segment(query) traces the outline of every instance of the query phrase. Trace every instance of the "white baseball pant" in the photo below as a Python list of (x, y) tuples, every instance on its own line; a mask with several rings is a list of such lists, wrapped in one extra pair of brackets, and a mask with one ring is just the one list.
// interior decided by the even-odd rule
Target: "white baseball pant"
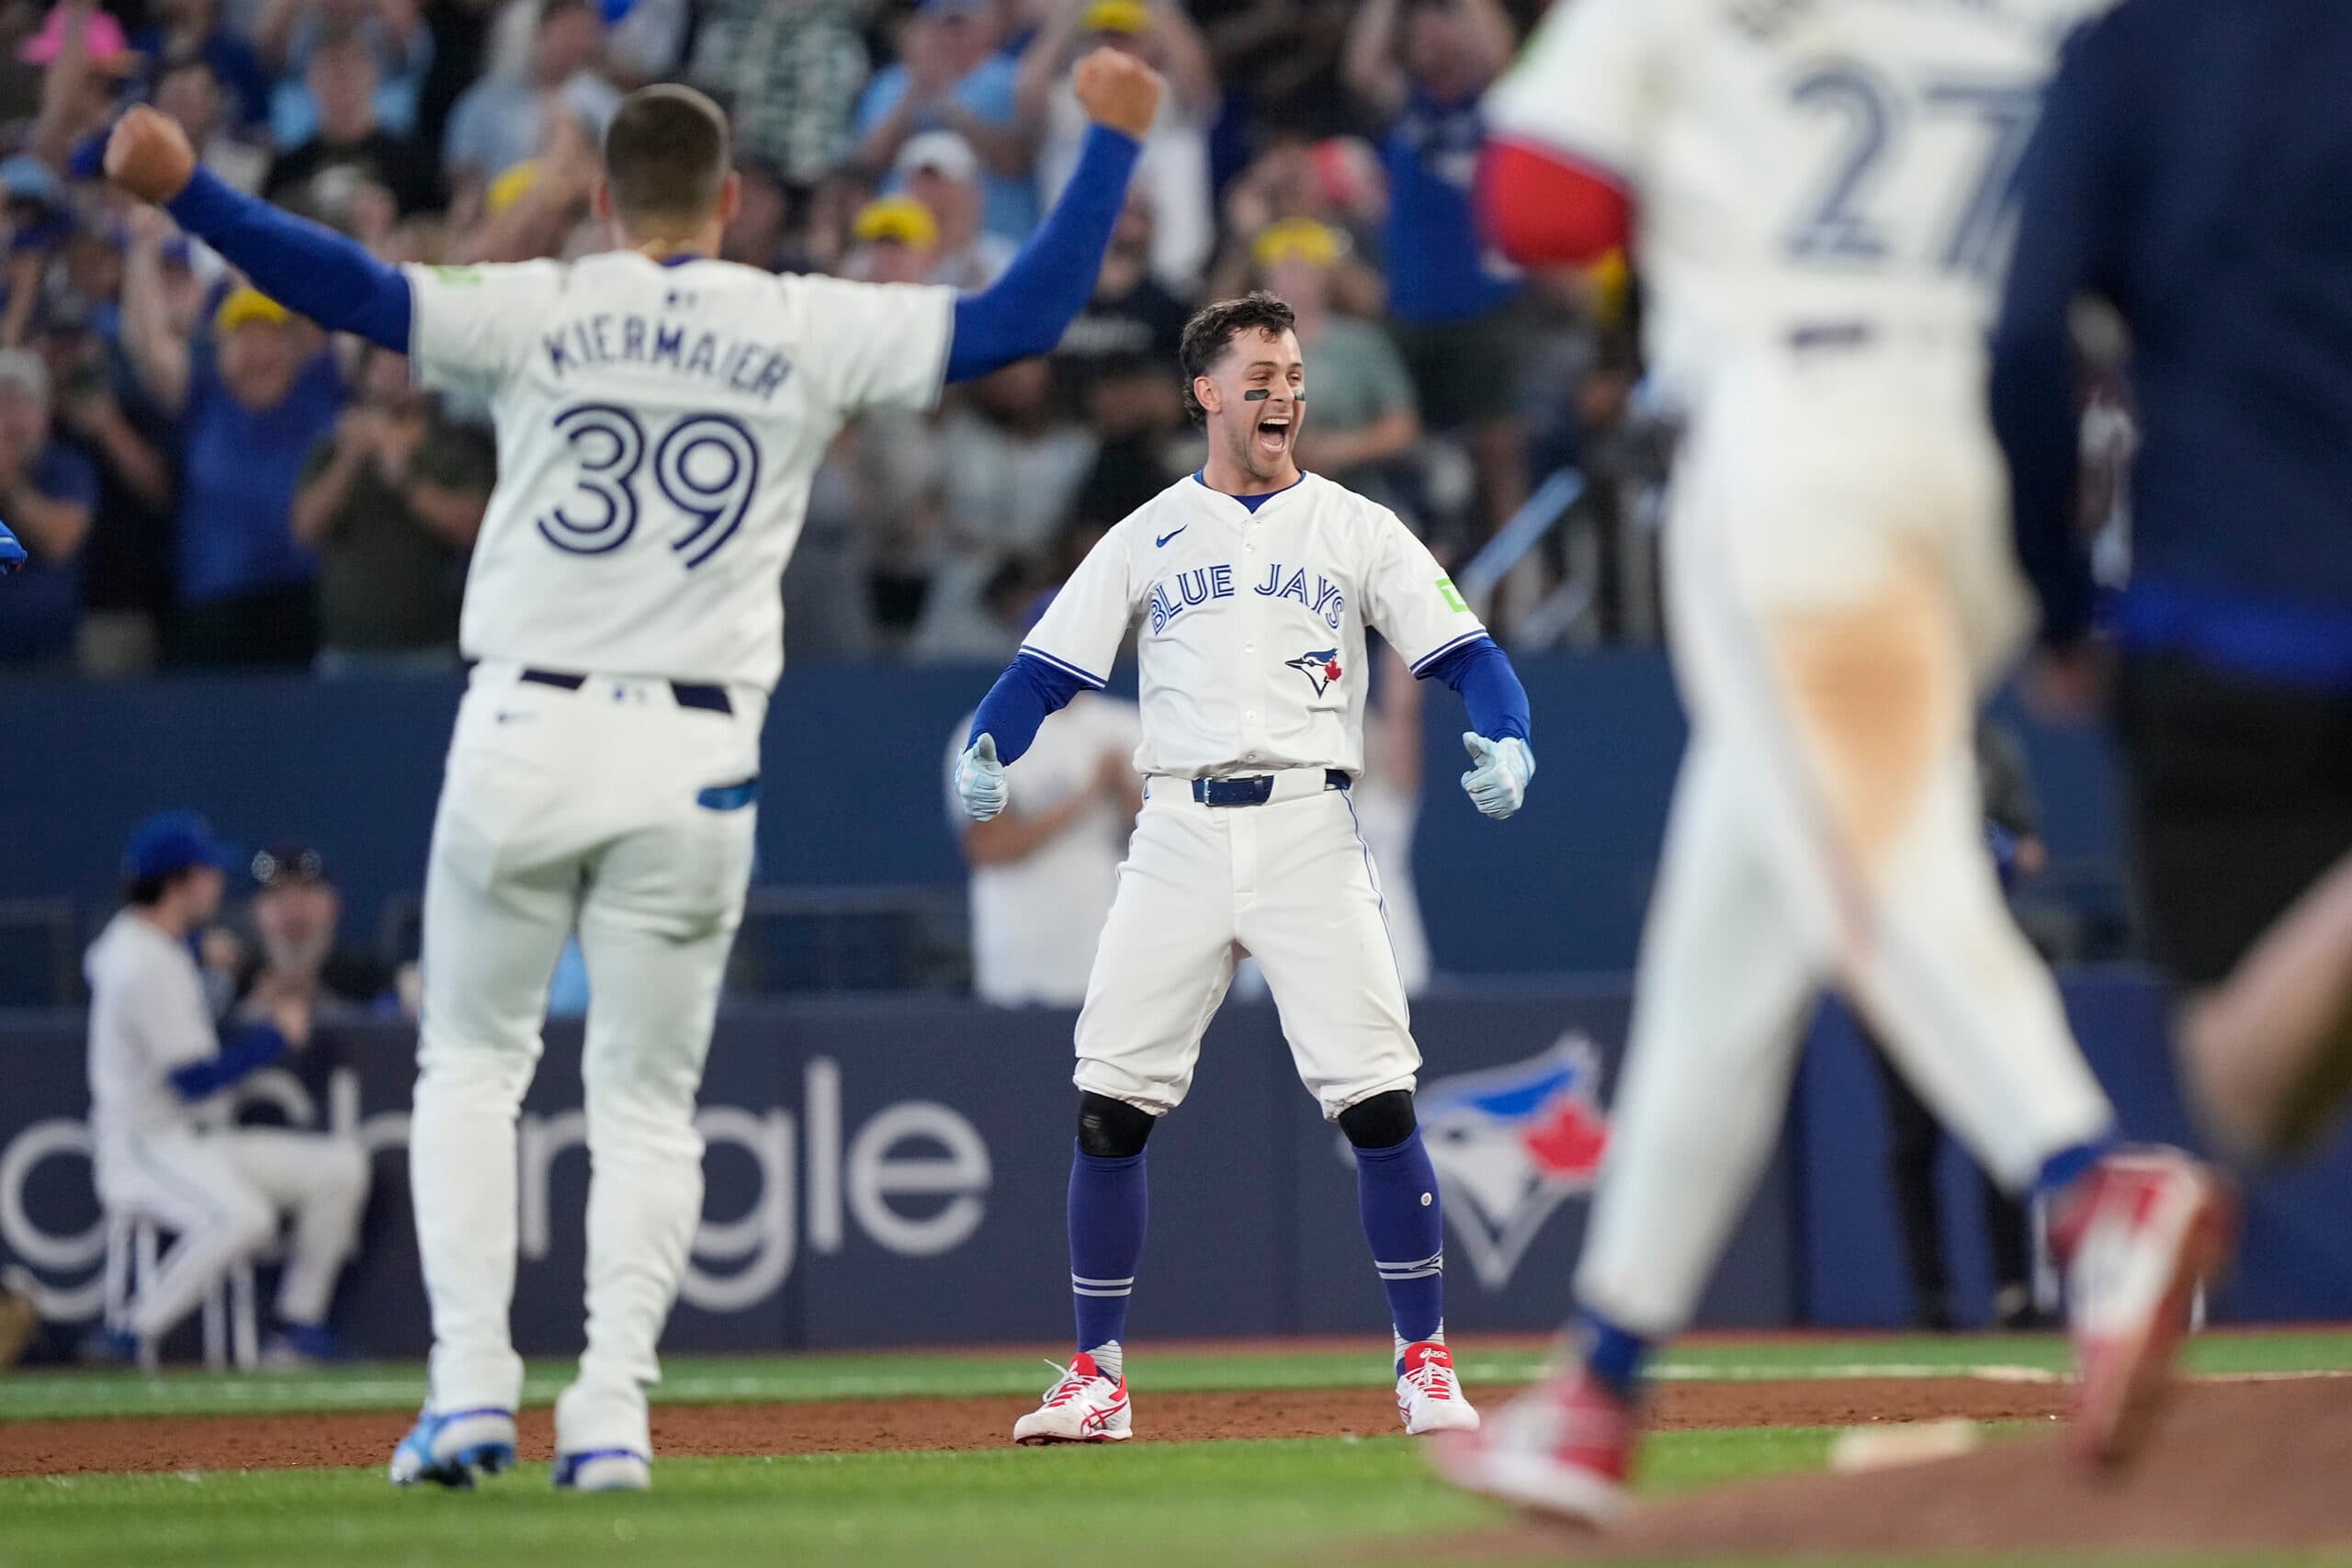
[(1096, 957), (1076, 1032), (1078, 1087), (1162, 1115), (1182, 1101), (1192, 1080), (1204, 1031), (1226, 995), (1239, 954), (1256, 957), (1271, 990), (1300, 1077), (1329, 1118), (1375, 1094), (1414, 1087), (1420, 1058), (1408, 1029), (1408, 1005), (1388, 940), (1377, 872), (1358, 831), (1347, 792), (1327, 787), (1323, 769), (1278, 773), (1272, 799), (1264, 805), (1215, 807), (1194, 801), (1188, 780), (1151, 778)]
[(1907, 1077), (2005, 1186), (2025, 1188), (2049, 1156), (2106, 1134), (2113, 1116), (2070, 1035), (2052, 981), (2009, 918), (1985, 844), (1970, 736), (1978, 694), (2015, 651), (2025, 604), (2006, 540), (2003, 467), (1986, 428), (1973, 356), (1883, 349), (1823, 357), (1766, 356), (1735, 370), (1707, 404), (1678, 474), (1668, 562), (1673, 656), (1693, 720), (1645, 938), (1627, 1065), (1612, 1108), (1612, 1137), (1577, 1285), (1583, 1304), (1633, 1333), (1662, 1337), (1685, 1326), (1781, 1125), (1802, 1029), (1822, 986), (1836, 984), (1872, 1025)]
[(325, 1323), (339, 1270), (354, 1250), (371, 1179), (365, 1151), (356, 1141), (326, 1134), (272, 1128), (229, 1128), (208, 1131), (191, 1129), (141, 1137), (101, 1153), (96, 1183), (107, 1212), (150, 1219), (172, 1236), (155, 1278), (142, 1282), (123, 1325), (141, 1337), (160, 1338), (187, 1317), (230, 1268), (265, 1250), (277, 1238), (281, 1213), (293, 1218), (275, 1308), (281, 1322), (313, 1325)]
[(703, 1145), (692, 1120), (727, 960), (752, 868), (755, 811), (743, 786), (755, 779), (764, 697), (752, 688), (729, 687), (732, 714), (680, 706), (667, 681), (592, 676), (576, 691), (522, 680), (514, 668), (478, 666), (458, 716), (434, 831), (424, 911), (421, 1039), (409, 1154), (420, 1250), (433, 1316), (432, 1399), (435, 1409), (516, 1408), (523, 1371), (508, 1330), (517, 1247), (515, 1118), (541, 1052), (541, 1029), (552, 970), (576, 923), (591, 989), (582, 1075), (592, 1173), (587, 1212), (586, 1343), (577, 1380), (557, 1404), (560, 1449), (624, 1448), (650, 1454), (645, 1391), (659, 1376), (656, 1349), (701, 1213)]

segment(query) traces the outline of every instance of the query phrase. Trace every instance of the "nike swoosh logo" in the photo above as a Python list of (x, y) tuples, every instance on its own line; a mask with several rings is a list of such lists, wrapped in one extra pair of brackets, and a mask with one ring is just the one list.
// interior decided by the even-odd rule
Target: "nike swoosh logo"
[(1158, 536), (1155, 542), (1156, 547), (1165, 547), (1168, 543), (1189, 527), (1188, 524), (1164, 536)]
[(518, 711), (498, 711), (495, 716), (496, 722), (503, 724), (533, 716), (530, 713)]

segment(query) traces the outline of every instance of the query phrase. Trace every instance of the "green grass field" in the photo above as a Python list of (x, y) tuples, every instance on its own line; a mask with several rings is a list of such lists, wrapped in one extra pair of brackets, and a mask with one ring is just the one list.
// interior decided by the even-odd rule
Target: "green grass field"
[[(1406, 1439), (1384, 1438), (944, 1453), (865, 1453), (662, 1461), (650, 1496), (556, 1495), (542, 1466), (526, 1466), (470, 1495), (394, 1492), (374, 1469), (84, 1476), (0, 1480), (0, 1565), (221, 1563), (376, 1568), (414, 1563), (841, 1563), (884, 1568), (1097, 1560), (1133, 1564), (1400, 1563), (1442, 1561), (1445, 1538), (1507, 1521), (1436, 1483)], [(44, 1417), (396, 1409), (414, 1404), (421, 1380), (413, 1367), (353, 1367), (324, 1373), (252, 1377), (33, 1374), (0, 1382), (0, 1450), (11, 1422)], [(1034, 1394), (1047, 1374), (1031, 1357), (996, 1354), (675, 1361), (662, 1397), (681, 1403)], [(2051, 1339), (1884, 1339), (1706, 1343), (1677, 1353), (1661, 1370), (1674, 1379), (1915, 1375), (1938, 1368), (2055, 1371), (2064, 1351)], [(1832, 1433), (1824, 1428), (1662, 1433), (1647, 1448), (1644, 1487), (1667, 1492), (1822, 1465)], [(1137, 1352), (1151, 1391), (1362, 1385), (1381, 1381), (1376, 1359), (1324, 1351), (1268, 1356), (1191, 1349)], [(2216, 1374), (2352, 1370), (2352, 1334), (2209, 1337), (2194, 1346), (2193, 1365)], [(1533, 1352), (1464, 1349), (1463, 1366), (1473, 1387), (1525, 1377), (1541, 1359)], [(534, 1366), (531, 1397), (548, 1398), (563, 1369)], [(2228, 1568), (2315, 1558), (2229, 1558)]]

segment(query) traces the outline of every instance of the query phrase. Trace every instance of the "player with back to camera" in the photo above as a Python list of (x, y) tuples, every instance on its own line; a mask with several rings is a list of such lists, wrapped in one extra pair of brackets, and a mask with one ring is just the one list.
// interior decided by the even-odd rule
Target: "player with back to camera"
[(954, 779), (967, 810), (981, 820), (1001, 812), (1039, 723), (1082, 689), (1100, 688), (1129, 626), (1138, 621), (1145, 797), (1076, 1026), (1080, 1111), (1067, 1210), (1078, 1355), (1013, 1435), (1022, 1443), (1121, 1441), (1133, 1431), (1121, 1344), (1147, 1224), (1146, 1145), (1155, 1122), (1186, 1097), (1204, 1033), (1244, 953), (1262, 966), (1302, 1078), (1356, 1153), (1361, 1220), (1393, 1315), (1397, 1404), (1408, 1433), (1476, 1427), (1443, 1340), (1442, 1213), (1435, 1174), (1413, 1115), (1418, 1054), (1386, 928), (1378, 874), (1359, 833), (1348, 790), (1363, 770), (1367, 628), (1377, 627), (1419, 677), (1442, 679), (1462, 694), (1473, 725), (1464, 787), (1480, 812), (1499, 819), (1519, 809), (1533, 771), (1527, 698), (1510, 663), (1430, 554), (1394, 513), (1298, 468), (1294, 448), (1307, 409), (1306, 370), (1288, 305), (1263, 292), (1206, 306), (1182, 336), (1186, 402), (1209, 436), (1206, 464), (1126, 517), (1091, 550), (982, 703)]
[(1599, 1523), (1619, 1510), (1638, 1431), (1641, 1367), (1650, 1348), (1683, 1328), (1771, 1149), (1817, 987), (1838, 985), (1918, 1090), (2008, 1190), (2043, 1196), (2067, 1283), (2079, 1372), (2073, 1439), (2086, 1458), (2120, 1459), (2144, 1436), (2200, 1279), (2226, 1250), (2227, 1206), (2207, 1172), (2176, 1151), (2120, 1149), (2113, 1111), (2071, 1037), (2055, 986), (2007, 913), (1983, 834), (1970, 740), (1978, 698), (2011, 661), (2027, 620), (2003, 518), (2003, 471), (1984, 412), (1985, 332), (2005, 258), (2011, 182), (2059, 37), (2087, 7), (2079, 0), (1717, 6), (1713, 0), (1578, 0), (1555, 9), (1488, 101), (1487, 215), (1506, 252), (1531, 265), (1593, 259), (1634, 236), (1649, 291), (1652, 369), (1690, 412), (1667, 541), (1672, 653), (1693, 720), (1644, 942), (1629, 1050), (1576, 1292), (1581, 1312), (1575, 1363), (1437, 1459), (1463, 1485), (1556, 1516)]
[(161, 204), (285, 305), (409, 356), (424, 384), (488, 393), (500, 445), (500, 475), (470, 566), (460, 640), (476, 665), (457, 724), (433, 837), (424, 908), (423, 1019), (410, 1144), (413, 1194), (435, 1340), (426, 1405), (390, 1467), (394, 1482), (462, 1485), (512, 1463), (523, 1372), (507, 1325), (516, 1260), (515, 1116), (537, 1062), (550, 975), (576, 922), (592, 988), (582, 1073), (592, 1172), (587, 1217), (586, 1351), (556, 1408), (557, 1485), (580, 1490), (643, 1488), (650, 1479), (647, 1389), (702, 1202), (695, 1100), (752, 862), (762, 718), (782, 660), (779, 580), (802, 524), (814, 468), (843, 419), (865, 408), (928, 408), (942, 387), (1051, 348), (1088, 297), (1162, 87), (1148, 67), (1107, 51), (1078, 64), (1077, 91), (1093, 123), (1079, 172), (1056, 209), (995, 286), (978, 294), (771, 274), (714, 258), (739, 197), (724, 115), (697, 92), (664, 85), (632, 93), (612, 120), (594, 202), (616, 248), (582, 260), (451, 269), (385, 266), (348, 242), (243, 197), (202, 171), (175, 124), (136, 107), (112, 131), (106, 168), (126, 190)]

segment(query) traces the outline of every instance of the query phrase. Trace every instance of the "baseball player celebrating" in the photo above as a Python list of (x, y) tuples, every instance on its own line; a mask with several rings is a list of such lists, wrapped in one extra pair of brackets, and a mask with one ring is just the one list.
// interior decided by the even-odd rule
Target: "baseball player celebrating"
[(356, 1140), (301, 1130), (231, 1127), (222, 1093), (308, 1042), (308, 1006), (288, 1000), (223, 1039), (217, 1032), (189, 939), (219, 908), (232, 856), (193, 811), (161, 812), (139, 827), (123, 856), (125, 903), (87, 952), (85, 968), (91, 990), (88, 1062), (96, 1188), (107, 1213), (154, 1221), (175, 1238), (159, 1269), (129, 1305), (125, 1322), (103, 1326), (92, 1347), (111, 1359), (131, 1359), (185, 1319), (230, 1269), (276, 1240), (282, 1213), (295, 1218), (276, 1306), (281, 1325), (266, 1353), (278, 1365), (324, 1359), (335, 1351), (325, 1324), (337, 1274), (354, 1249), (370, 1180), (366, 1154)]
[(1356, 1151), (1361, 1215), (1394, 1319), (1397, 1401), (1409, 1433), (1476, 1427), (1442, 1340), (1442, 1230), (1435, 1174), (1415, 1122), (1412, 1093), (1419, 1061), (1387, 935), (1378, 876), (1358, 831), (1347, 791), (1362, 770), (1366, 628), (1376, 626), (1421, 677), (1442, 679), (1462, 693), (1474, 727), (1464, 786), (1481, 811), (1498, 819), (1518, 810), (1533, 771), (1526, 696), (1510, 665), (1429, 552), (1393, 513), (1297, 468), (1293, 453), (1306, 408), (1305, 370), (1289, 306), (1262, 292), (1207, 306), (1188, 323), (1181, 344), (1188, 407), (1207, 427), (1208, 460), (1111, 530), (1075, 571), (979, 708), (955, 781), (968, 811), (981, 820), (1001, 812), (1040, 720), (1084, 688), (1099, 688), (1129, 626), (1138, 622), (1145, 798), (1075, 1031), (1080, 1111), (1067, 1207), (1078, 1355), (1013, 1435), (1020, 1443), (1123, 1440), (1133, 1434), (1121, 1341), (1145, 1236), (1146, 1143), (1155, 1121), (1184, 1100), (1204, 1033), (1243, 953), (1255, 956), (1268, 980), (1302, 1078)]
[(2010, 179), (2074, 0), (1838, 0), (1725, 6), (1710, 0), (1571, 0), (1555, 10), (1487, 106), (1496, 138), (1484, 182), (1497, 238), (1524, 263), (1589, 260), (1626, 240), (1638, 208), (1656, 370), (1691, 411), (1668, 542), (1673, 652), (1694, 720), (1645, 938), (1627, 1066), (1577, 1290), (1583, 1314), (1579, 1365), (1512, 1405), (1440, 1461), (1470, 1488), (1587, 1522), (1616, 1510), (1634, 1447), (1639, 1369), (1648, 1346), (1683, 1327), (1781, 1122), (1803, 1023), (1821, 983), (1840, 985), (1910, 1079), (2007, 1188), (2046, 1196), (2069, 1287), (2080, 1367), (2075, 1440), (2087, 1455), (2118, 1457), (2137, 1437), (2186, 1324), (2194, 1284), (2222, 1249), (2223, 1205), (2204, 1173), (2178, 1154), (2116, 1152), (2111, 1111), (2070, 1038), (2055, 988), (2007, 915), (1984, 840), (1969, 739), (1978, 694), (2008, 660), (2025, 616), (2002, 519), (2002, 471), (1984, 415), (1984, 330), (2003, 259)]
[(592, 988), (582, 1070), (593, 1176), (587, 1211), (587, 1349), (556, 1411), (557, 1484), (582, 1490), (645, 1487), (650, 1473), (646, 1389), (702, 1202), (701, 1148), (693, 1106), (752, 862), (762, 718), (782, 660), (778, 581), (801, 526), (814, 469), (842, 420), (865, 408), (928, 408), (942, 386), (1051, 348), (1089, 295), (1161, 85), (1140, 62), (1103, 51), (1079, 64), (1076, 91), (1095, 125), (1064, 198), (994, 287), (979, 294), (781, 276), (713, 259), (739, 198), (724, 115), (699, 93), (662, 85), (631, 94), (610, 124), (594, 201), (618, 248), (580, 260), (462, 269), (390, 268), (337, 237), (243, 197), (200, 170), (176, 126), (136, 108), (113, 131), (106, 164), (119, 183), (170, 211), (289, 308), (408, 355), (427, 384), (487, 393), (499, 435), (501, 473), (471, 564), (461, 642), (476, 664), (455, 732), (432, 842), (424, 909), (423, 1022), (410, 1145), (413, 1201), (435, 1334), (429, 1403), (391, 1461), (392, 1480), (461, 1485), (511, 1462), (523, 1370), (507, 1331), (516, 1247), (515, 1114), (535, 1066), (551, 971), (576, 924)]

